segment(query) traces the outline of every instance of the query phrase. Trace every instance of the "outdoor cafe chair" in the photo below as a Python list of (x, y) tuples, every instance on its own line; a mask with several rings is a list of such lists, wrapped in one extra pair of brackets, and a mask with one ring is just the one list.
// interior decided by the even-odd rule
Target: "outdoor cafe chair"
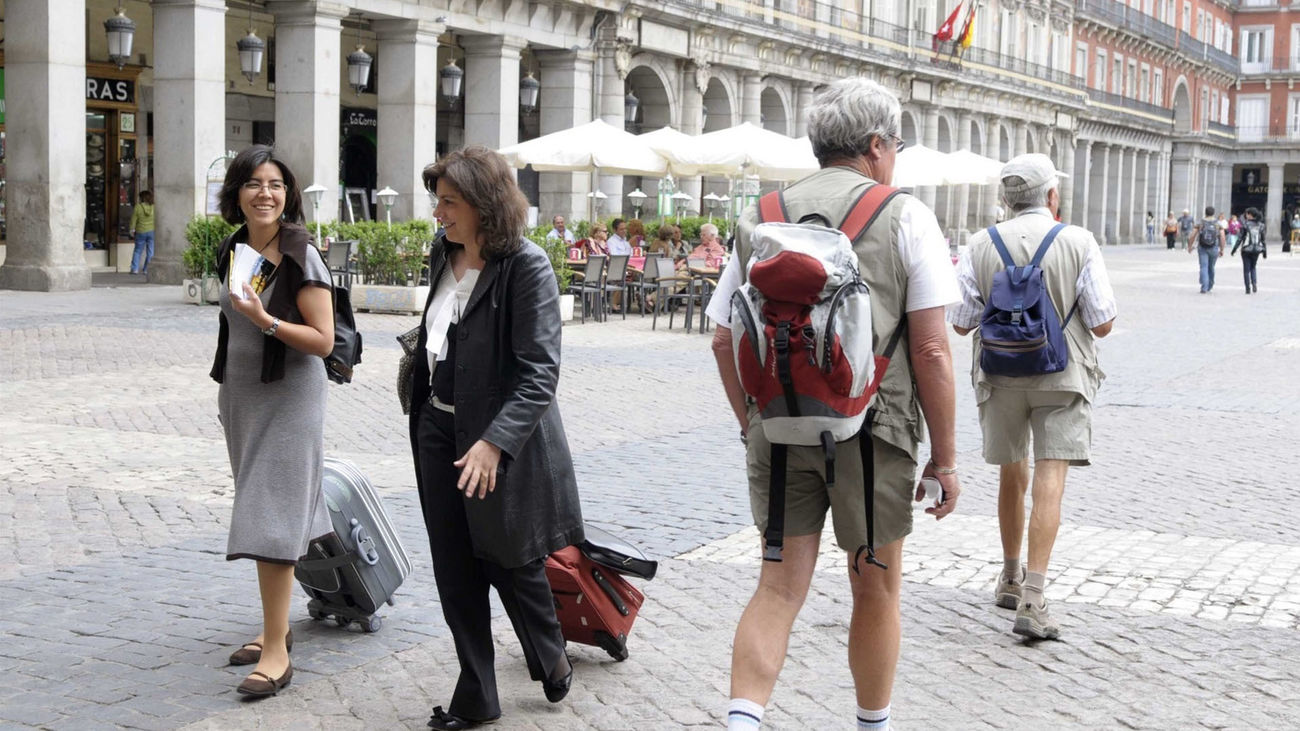
[(652, 288), (657, 299), (653, 308), (652, 330), (657, 329), (657, 318), (660, 312), (666, 312), (670, 299), (675, 292), (677, 286), (683, 283), (684, 279), (678, 276), (674, 260), (670, 257), (655, 257), (646, 259), (645, 271), (648, 277), (653, 267), (653, 287), (644, 285), (648, 289)]
[(639, 311), (643, 318), (646, 313), (649, 292), (658, 292), (658, 280), (660, 275), (656, 257), (647, 257), (644, 261), (643, 270), (630, 269), (630, 278), (628, 282), (628, 291), (630, 297), (634, 292), (637, 299)]
[[(585, 315), (591, 310), (598, 322), (603, 311), (605, 291), (603, 277), (608, 256), (589, 256), (582, 272), (583, 280), (571, 282), (567, 292), (578, 295), (582, 301), (581, 322), (585, 325)], [(588, 309), (589, 296), (594, 304), (593, 309)]]
[(359, 245), (359, 241), (353, 240), (336, 240), (331, 243), (326, 253), (327, 257), (327, 265), (336, 285), (351, 289), (352, 277), (355, 271), (355, 265), (352, 259), (352, 254), (355, 248)]
[(623, 319), (625, 320), (629, 304), (627, 294), (627, 268), (629, 255), (613, 255), (608, 258), (608, 266), (605, 273), (605, 280), (602, 286), (604, 295), (603, 299), (607, 304), (611, 299), (609, 295), (616, 292), (624, 292), (621, 309)]

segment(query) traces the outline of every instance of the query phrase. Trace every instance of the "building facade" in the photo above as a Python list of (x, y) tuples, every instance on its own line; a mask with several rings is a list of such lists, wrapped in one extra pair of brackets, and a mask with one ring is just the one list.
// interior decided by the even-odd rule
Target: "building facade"
[[(158, 209), (157, 255), (151, 281), (180, 281), (185, 223), (208, 209), (228, 152), (255, 142), (274, 142), (303, 184), (327, 189), (310, 218), (373, 218), (377, 187), (397, 190), (394, 218), (431, 215), (419, 172), (441, 152), (474, 142), (497, 148), (598, 118), (639, 132), (670, 126), (694, 134), (750, 122), (793, 137), (806, 134), (806, 111), (818, 86), (851, 74), (879, 80), (903, 99), (902, 137), (944, 151), (967, 149), (1004, 160), (1022, 152), (1046, 152), (1064, 173), (1062, 218), (1088, 227), (1109, 244), (1140, 241), (1146, 214), (1260, 204), (1272, 222), (1295, 204), (1300, 142), (1300, 41), (1285, 6), (1190, 0), (983, 0), (973, 14), (970, 46), (958, 41), (970, 7), (960, 12), (956, 39), (938, 43), (931, 36), (956, 5), (929, 0), (648, 0), (512, 3), (451, 0), (253, 0), (122, 0), (120, 12), (134, 22), (133, 49), (128, 57), (112, 60), (105, 26), (120, 5), (108, 0), (3, 0), (3, 94), (0, 228), (6, 244), (0, 287), (53, 290), (88, 286), (90, 266), (122, 266), (129, 212), (140, 190), (153, 189)], [(665, 180), (523, 171), (519, 179), (542, 216), (586, 217), (594, 184), (605, 196), (600, 213), (633, 212), (627, 193), (638, 188), (648, 195), (643, 215), (657, 215), (662, 192), (686, 192), (700, 209), (704, 194), (736, 193), (730, 181), (707, 178)], [(955, 243), (996, 218), (998, 192), (990, 185), (918, 189)], [(245, 73), (236, 44), (251, 32), (266, 43), (257, 73)], [(371, 59), (368, 77), (356, 85), (349, 59), (360, 46)]]

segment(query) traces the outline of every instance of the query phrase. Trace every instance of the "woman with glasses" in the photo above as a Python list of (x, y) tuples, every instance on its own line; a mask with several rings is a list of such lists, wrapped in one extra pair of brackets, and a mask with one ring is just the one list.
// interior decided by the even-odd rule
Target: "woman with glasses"
[[(333, 532), (321, 495), (326, 376), (322, 358), (332, 351), (334, 340), (332, 285), (328, 267), (302, 223), (301, 195), (291, 171), (269, 146), (256, 145), (241, 152), (229, 166), (219, 199), (223, 218), (240, 227), (219, 246), (216, 265), (221, 282), (218, 344), (211, 375), (219, 384), (218, 405), (235, 484), (235, 491), (226, 560), (246, 558), (256, 561), (262, 612), (262, 632), (230, 655), (230, 665), (256, 665), (236, 690), (253, 698), (274, 695), (291, 681), (293, 672), (288, 653), (294, 641), (287, 622), (296, 564), (311, 541)], [(247, 257), (253, 267), (231, 266)]]
[(528, 204), (515, 182), (515, 173), (501, 155), (480, 145), (453, 152), (423, 171), (424, 186), (435, 195), (444, 237), (435, 241), (430, 254), (431, 290), (423, 318), (412, 375), (409, 428), (417, 482), (441, 605), (459, 663), (459, 677), (446, 708), (435, 706), (428, 725), (435, 729), (466, 729), (496, 720), (502, 712), (496, 685), (489, 591), (494, 586), (519, 639), (531, 679), (541, 682), (546, 700), (559, 703), (569, 691), (572, 673), (543, 562), (550, 553), (583, 540), (583, 525), (572, 461), (556, 400), (562, 339), (556, 277), (546, 253), (523, 236)]
[(607, 244), (608, 234), (608, 229), (604, 224), (598, 223), (592, 224), (586, 246), (585, 256), (609, 256), (609, 249)]

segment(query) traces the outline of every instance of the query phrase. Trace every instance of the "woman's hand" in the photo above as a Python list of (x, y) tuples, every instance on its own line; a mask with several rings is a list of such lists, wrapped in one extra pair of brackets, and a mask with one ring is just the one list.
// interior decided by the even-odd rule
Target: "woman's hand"
[(462, 469), (457, 485), (457, 489), (464, 492), (466, 498), (473, 498), (477, 490), (477, 497), (482, 499), (495, 489), (497, 468), (500, 460), (501, 449), (495, 445), (484, 440), (478, 440), (464, 456), (454, 462), (454, 466)]
[(243, 299), (232, 296), (230, 300), (231, 306), (237, 311), (244, 315), (255, 325), (260, 329), (264, 329), (270, 326), (272, 319), (266, 312), (259, 297), (247, 283), (242, 283), (242, 290), (244, 295)]

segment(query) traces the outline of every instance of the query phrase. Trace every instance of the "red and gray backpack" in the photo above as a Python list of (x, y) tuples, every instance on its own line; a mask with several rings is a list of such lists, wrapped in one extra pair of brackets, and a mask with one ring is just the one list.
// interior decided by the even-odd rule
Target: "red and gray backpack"
[(753, 230), (745, 283), (732, 295), (733, 356), (743, 389), (759, 408), (763, 432), (771, 447), (768, 524), (764, 536), (764, 560), (780, 561), (783, 542), (787, 452), (788, 445), (821, 446), (826, 458), (826, 489), (833, 489), (836, 444), (859, 434), (864, 467), (868, 542), (857, 554), (867, 553), (867, 562), (882, 566), (874, 555), (872, 447), (869, 433), (870, 407), (904, 327), (900, 322), (882, 356), (874, 356), (870, 293), (858, 270), (858, 259), (852, 244), (874, 221), (899, 190), (875, 183), (866, 189), (835, 229), (823, 215), (811, 214), (791, 224), (781, 192), (768, 193), (759, 200), (759, 224)]

